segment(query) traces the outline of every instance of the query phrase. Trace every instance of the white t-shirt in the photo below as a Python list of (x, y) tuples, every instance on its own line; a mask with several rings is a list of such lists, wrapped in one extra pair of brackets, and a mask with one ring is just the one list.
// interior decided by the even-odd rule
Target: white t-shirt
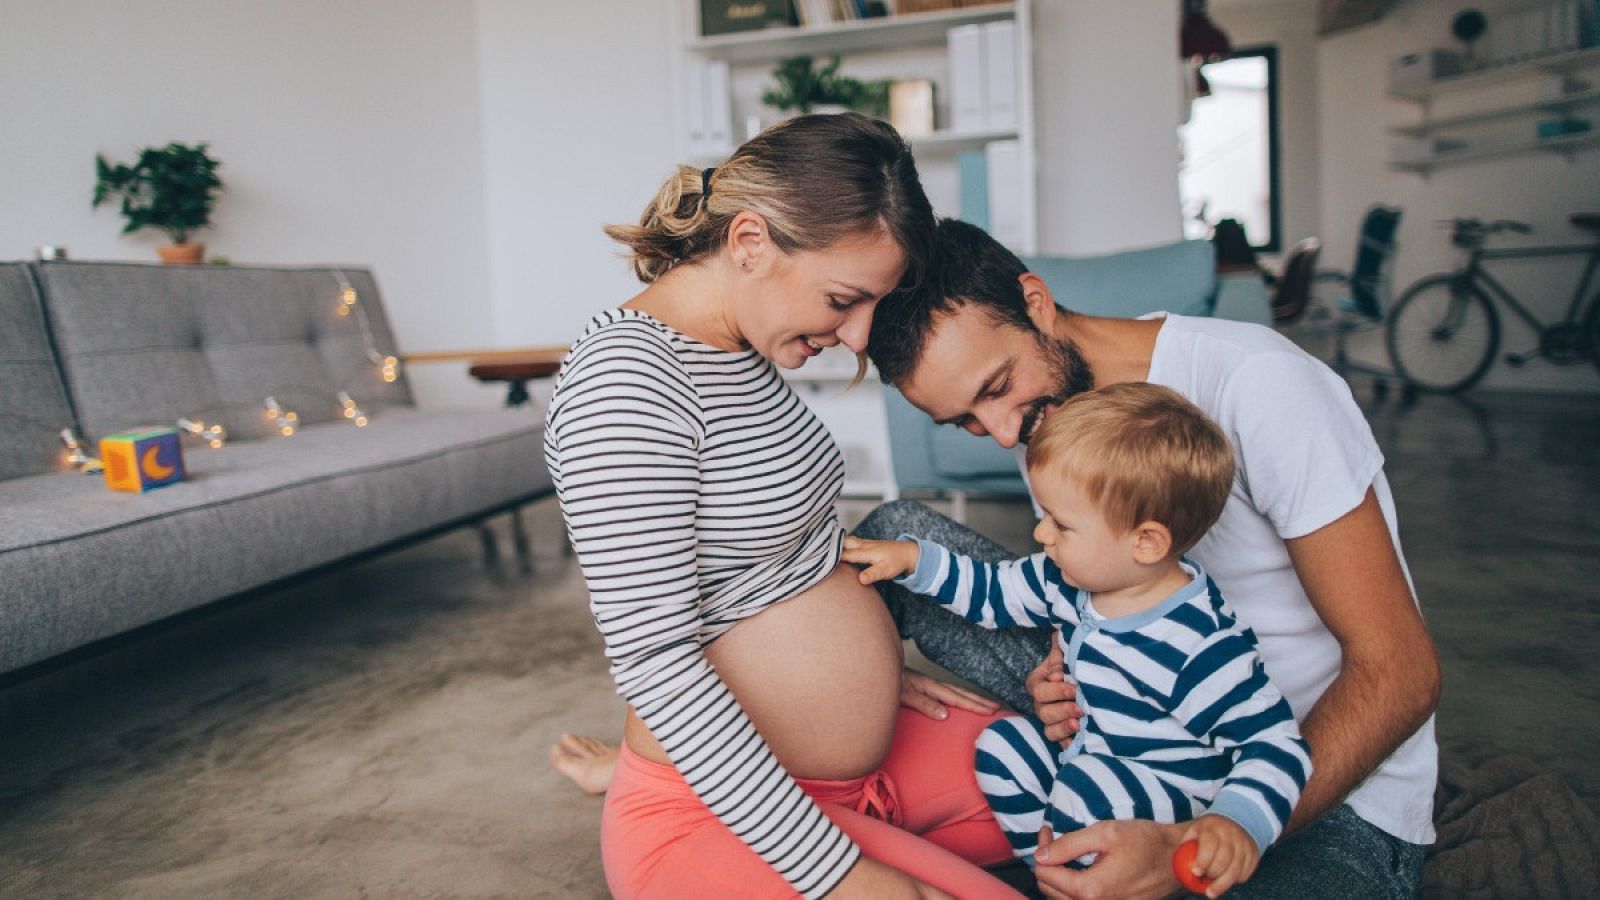
[[(1373, 488), (1404, 568), (1392, 495), (1382, 470), (1383, 457), (1346, 383), (1332, 370), (1269, 328), (1233, 321), (1159, 314), (1145, 318), (1165, 317), (1155, 347), (1147, 380), (1174, 389), (1215, 419), (1234, 446), (1239, 471), (1221, 518), (1188, 554), (1205, 567), (1258, 638), (1266, 670), (1301, 721), (1340, 671), (1341, 649), (1312, 606), (1295, 573), (1284, 540), (1308, 535), (1353, 510)], [(1360, 817), (1401, 840), (1421, 845), (1433, 842), (1432, 804), (1438, 769), (1432, 717), (1346, 798)]]

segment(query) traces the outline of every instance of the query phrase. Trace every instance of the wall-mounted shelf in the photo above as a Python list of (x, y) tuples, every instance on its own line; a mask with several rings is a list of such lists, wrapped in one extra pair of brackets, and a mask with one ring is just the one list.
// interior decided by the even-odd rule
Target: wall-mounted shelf
[(1600, 134), (1590, 132), (1579, 134), (1540, 139), (1534, 139), (1477, 147), (1467, 147), (1460, 150), (1441, 153), (1422, 159), (1390, 162), (1392, 169), (1426, 174), (1433, 169), (1463, 163), (1530, 152), (1544, 152), (1571, 154), (1581, 149), (1600, 143)]
[(1556, 99), (1537, 100), (1478, 112), (1449, 117), (1433, 118), (1417, 124), (1391, 127), (1388, 131), (1393, 135), (1405, 137), (1424, 137), (1434, 132), (1473, 125), (1479, 125), (1536, 113), (1559, 113), (1600, 102), (1600, 90), (1585, 90), (1568, 94)]
[(1017, 12), (1015, 3), (995, 3), (980, 6), (921, 13), (912, 13), (852, 21), (793, 27), (779, 27), (693, 39), (687, 48), (708, 57), (736, 62), (759, 62), (806, 54), (839, 53), (875, 49), (886, 46), (942, 42), (948, 29), (959, 25), (1013, 18)]
[(1563, 75), (1594, 68), (1600, 68), (1600, 47), (1552, 54), (1523, 62), (1480, 69), (1415, 85), (1392, 88), (1389, 93), (1391, 97), (1424, 104), (1439, 95), (1464, 90), (1485, 88), (1510, 81), (1545, 75)]
[(945, 153), (957, 153), (973, 150), (981, 150), (985, 144), (993, 141), (1017, 139), (1020, 134), (1015, 130), (964, 132), (940, 130), (931, 134), (907, 139), (914, 151), (935, 150)]
[[(1600, 134), (1590, 131), (1542, 138), (1532, 135), (1536, 116), (1582, 119), (1578, 112), (1600, 105), (1600, 90), (1591, 84), (1562, 85), (1579, 88), (1557, 97), (1509, 98), (1504, 91), (1490, 94), (1493, 100), (1473, 109), (1470, 95), (1464, 109), (1459, 105), (1446, 116), (1432, 116), (1432, 100), (1442, 95), (1487, 91), (1517, 82), (1529, 83), (1538, 78), (1565, 78), (1579, 73), (1600, 72), (1600, 47), (1549, 54), (1522, 62), (1481, 69), (1420, 84), (1391, 88), (1390, 97), (1421, 105), (1421, 121), (1388, 127), (1393, 136), (1426, 141), (1436, 136), (1465, 145), (1412, 158), (1391, 158), (1390, 169), (1426, 175), (1437, 168), (1528, 153), (1553, 152), (1569, 156), (1600, 143)], [(1495, 129), (1502, 122), (1513, 127)], [(1521, 135), (1510, 133), (1523, 128)]]

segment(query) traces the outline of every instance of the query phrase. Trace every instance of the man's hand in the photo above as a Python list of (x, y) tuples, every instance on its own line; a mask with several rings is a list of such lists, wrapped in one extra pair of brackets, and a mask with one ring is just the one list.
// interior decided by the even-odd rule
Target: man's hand
[(1081, 726), (1082, 711), (1076, 702), (1076, 684), (1065, 676), (1062, 650), (1059, 644), (1052, 639), (1051, 648), (1045, 659), (1026, 677), (1025, 686), (1035, 705), (1034, 714), (1045, 726), (1045, 734), (1048, 739), (1064, 744), (1070, 742)]
[(860, 574), (860, 583), (867, 585), (909, 574), (916, 569), (920, 555), (919, 545), (912, 541), (883, 541), (862, 539), (854, 536), (845, 536), (841, 558), (845, 561), (866, 567)]
[(934, 720), (945, 720), (948, 716), (947, 705), (984, 715), (991, 715), (999, 711), (998, 704), (968, 690), (946, 683), (928, 675), (906, 668), (903, 672), (900, 696), (900, 705), (916, 710)]
[[(1171, 859), (1188, 824), (1166, 825), (1147, 820), (1114, 820), (1101, 822), (1054, 840), (1048, 828), (1041, 829), (1035, 874), (1040, 891), (1051, 900), (1096, 900), (1100, 898), (1128, 898), (1132, 900), (1154, 900), (1177, 895), (1181, 890), (1172, 870)], [(1090, 853), (1097, 854), (1094, 863), (1087, 869), (1065, 868), (1067, 862)]]
[(1198, 844), (1190, 872), (1211, 881), (1205, 892), (1207, 898), (1218, 898), (1236, 884), (1247, 881), (1254, 872), (1259, 862), (1260, 855), (1255, 841), (1242, 826), (1224, 816), (1207, 814), (1191, 822), (1180, 839), (1180, 845), (1194, 839)]

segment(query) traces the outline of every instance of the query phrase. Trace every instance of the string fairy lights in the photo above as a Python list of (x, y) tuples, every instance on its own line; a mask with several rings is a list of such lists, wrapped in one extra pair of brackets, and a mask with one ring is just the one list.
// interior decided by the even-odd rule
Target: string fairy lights
[(273, 422), (283, 436), (288, 437), (293, 436), (298, 429), (299, 417), (295, 412), (286, 409), (272, 396), (267, 396), (264, 401), (267, 419)]
[(59, 431), (59, 435), (66, 448), (65, 462), (69, 466), (75, 467), (84, 474), (92, 475), (103, 471), (103, 465), (100, 459), (90, 456), (83, 448), (81, 442), (71, 428), (64, 428)]
[(338, 396), (344, 418), (351, 420), (358, 427), (365, 427), (368, 423), (368, 418), (355, 401), (346, 391), (339, 391)]
[(186, 418), (180, 418), (175, 422), (179, 428), (199, 438), (207, 443), (214, 449), (219, 449), (223, 446), (227, 436), (225, 428), (219, 423), (206, 424), (203, 420), (193, 420)]
[(401, 364), (396, 356), (384, 353), (378, 349), (369, 318), (360, 300), (359, 294), (342, 270), (334, 269), (333, 274), (340, 287), (337, 314), (342, 317), (356, 316), (364, 346), (364, 356), (377, 367), (384, 382), (392, 383), (398, 380)]

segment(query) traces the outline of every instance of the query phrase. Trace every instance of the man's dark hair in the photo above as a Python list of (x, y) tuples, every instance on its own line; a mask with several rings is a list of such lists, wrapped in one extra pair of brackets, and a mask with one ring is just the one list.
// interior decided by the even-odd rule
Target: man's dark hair
[(884, 381), (895, 385), (910, 376), (924, 351), (937, 319), (968, 305), (981, 309), (998, 325), (1011, 325), (1032, 333), (1038, 331), (1028, 314), (1019, 278), (1028, 271), (1021, 260), (983, 230), (963, 221), (948, 218), (940, 220), (925, 274), (919, 285), (905, 286), (883, 299), (875, 309), (867, 353)]

